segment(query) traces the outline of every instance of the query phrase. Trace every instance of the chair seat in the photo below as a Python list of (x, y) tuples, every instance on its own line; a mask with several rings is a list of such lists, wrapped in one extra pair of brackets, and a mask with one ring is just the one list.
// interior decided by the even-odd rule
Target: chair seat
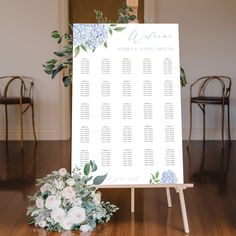
[[(13, 105), (20, 104), (20, 98), (18, 97), (3, 97), (1, 98), (0, 99), (0, 104)], [(32, 103), (32, 99), (28, 97), (22, 97), (22, 104), (28, 104)]]
[[(199, 96), (197, 97), (192, 97), (191, 100), (192, 103), (203, 104), (214, 104), (212, 105), (217, 104), (215, 105), (219, 104), (222, 104), (222, 97), (205, 96)], [(226, 97), (224, 99), (224, 104), (227, 104), (225, 105), (229, 104), (229, 99), (230, 98)]]

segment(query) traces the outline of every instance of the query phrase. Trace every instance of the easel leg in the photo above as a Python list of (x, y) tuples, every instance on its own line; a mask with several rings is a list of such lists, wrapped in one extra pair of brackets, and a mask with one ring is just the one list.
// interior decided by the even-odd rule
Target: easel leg
[(184, 197), (183, 190), (182, 188), (176, 188), (176, 192), (180, 193), (179, 194), (179, 197), (181, 209), (183, 222), (184, 228), (185, 233), (189, 233), (189, 227), (187, 215), (185, 201)]
[(131, 188), (131, 213), (134, 213), (135, 211), (135, 188)]
[(168, 207), (172, 207), (172, 204), (170, 192), (170, 188), (167, 187), (166, 190), (167, 199)]

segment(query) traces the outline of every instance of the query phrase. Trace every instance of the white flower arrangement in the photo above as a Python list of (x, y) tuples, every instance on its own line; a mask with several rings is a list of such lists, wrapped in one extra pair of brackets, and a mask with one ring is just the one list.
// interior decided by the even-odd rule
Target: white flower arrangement
[(65, 168), (53, 172), (42, 179), (38, 179), (37, 182), (38, 189), (33, 195), (29, 197), (29, 201), (34, 203), (33, 206), (28, 207), (27, 211), (27, 215), (31, 215), (32, 219), (29, 223), (49, 231), (78, 230), (83, 231), (91, 231), (96, 227), (97, 223), (104, 223), (109, 221), (114, 212), (118, 211), (118, 207), (108, 202), (101, 201), (101, 193), (97, 189), (95, 185), (101, 184), (105, 179), (107, 175), (99, 176), (95, 177), (91, 176), (91, 173), (96, 171), (97, 167), (94, 161), (91, 161), (84, 166), (83, 172), (77, 167), (71, 174), (67, 172)]

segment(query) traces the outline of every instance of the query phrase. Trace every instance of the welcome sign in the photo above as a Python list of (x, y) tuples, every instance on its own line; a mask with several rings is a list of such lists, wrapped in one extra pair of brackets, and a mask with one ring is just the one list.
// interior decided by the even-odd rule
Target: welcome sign
[(76, 166), (83, 166), (90, 160), (94, 160), (98, 167), (98, 174), (102, 175), (107, 173), (107, 177), (103, 184), (108, 185), (130, 185), (156, 183), (164, 184), (183, 183), (182, 139), (181, 118), (181, 100), (180, 91), (178, 25), (173, 24), (74, 24), (73, 28), (74, 40), (73, 77), (72, 147), (72, 169)]

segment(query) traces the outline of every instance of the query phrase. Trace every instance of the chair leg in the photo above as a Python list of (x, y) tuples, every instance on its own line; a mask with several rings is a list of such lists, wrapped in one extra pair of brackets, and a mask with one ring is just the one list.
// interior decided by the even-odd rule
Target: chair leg
[(229, 141), (231, 144), (231, 140), (230, 127), (230, 105), (228, 102), (228, 110), (227, 108), (228, 114), (228, 135)]
[(205, 143), (205, 131), (206, 126), (205, 122), (206, 124), (205, 119), (205, 103), (202, 107), (203, 117), (203, 140)]
[(35, 129), (34, 114), (34, 106), (35, 105), (31, 104), (32, 114), (32, 119), (33, 133), (35, 141), (36, 143), (37, 141)]
[(222, 148), (224, 148), (224, 104), (222, 104), (222, 125), (221, 129), (222, 135)]
[(188, 144), (187, 147), (189, 146), (191, 138), (192, 130), (192, 104), (190, 100), (190, 121), (189, 134)]
[(6, 143), (8, 140), (8, 112), (7, 105), (5, 105), (5, 115), (6, 129)]
[(21, 132), (20, 130), (21, 134), (21, 145), (20, 145), (22, 150), (23, 146), (23, 108), (21, 103), (20, 105), (20, 126)]

